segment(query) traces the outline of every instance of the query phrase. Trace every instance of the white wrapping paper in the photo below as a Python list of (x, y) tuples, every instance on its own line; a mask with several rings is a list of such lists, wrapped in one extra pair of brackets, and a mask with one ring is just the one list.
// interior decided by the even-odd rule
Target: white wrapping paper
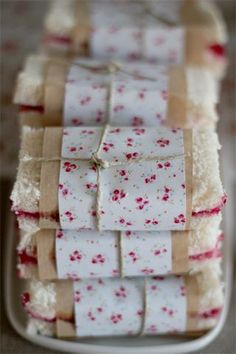
[(76, 333), (78, 337), (95, 336), (130, 335), (149, 334), (157, 334), (183, 332), (186, 330), (187, 305), (186, 298), (185, 283), (183, 277), (170, 277), (168, 278), (156, 277), (152, 279), (141, 280), (110, 279), (104, 280), (104, 279), (81, 281), (74, 282), (74, 293), (75, 313)]
[[(132, 129), (118, 128), (107, 128), (105, 132), (99, 129), (68, 128), (64, 130), (62, 149), (62, 157), (59, 182), (59, 211), (61, 228), (67, 229), (96, 228), (97, 222), (99, 230), (181, 230), (185, 228), (186, 218), (185, 161), (183, 131), (163, 129), (157, 130), (136, 128)], [(97, 164), (102, 164), (102, 168), (94, 163), (91, 158), (96, 155)]]

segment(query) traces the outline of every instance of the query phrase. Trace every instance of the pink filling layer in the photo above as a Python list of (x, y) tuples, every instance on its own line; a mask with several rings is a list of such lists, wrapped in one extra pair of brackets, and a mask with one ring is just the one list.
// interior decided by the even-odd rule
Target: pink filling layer
[(221, 45), (223, 44), (218, 43), (214, 43), (209, 46), (208, 47), (209, 52), (215, 57), (218, 59), (225, 59), (226, 57), (226, 50), (225, 46)]
[[(190, 254), (189, 259), (195, 261), (202, 261), (215, 258), (219, 258), (222, 257), (222, 253), (220, 249), (219, 248), (219, 244), (218, 240), (216, 245), (213, 249), (197, 254), (191, 255)], [(37, 255), (36, 251), (32, 254), (27, 253), (27, 249), (24, 249), (19, 252), (18, 253), (19, 260), (19, 264), (28, 265), (36, 265), (38, 264)], [(218, 239), (222, 240), (222, 235), (220, 235)]]
[(222, 257), (222, 252), (217, 248), (215, 248), (213, 249), (203, 253), (201, 253), (194, 255), (190, 255), (189, 258), (190, 260), (197, 261), (202, 261), (215, 258), (219, 258)]
[(65, 45), (67, 46), (72, 44), (72, 38), (68, 37), (69, 36), (64, 36), (48, 34), (48, 35), (45, 36), (43, 40), (46, 43), (52, 43), (56, 44)]
[(38, 261), (37, 260), (36, 247), (33, 251), (33, 253), (29, 254), (27, 251), (27, 249), (24, 249), (17, 252), (17, 255), (19, 259), (19, 263), (25, 265), (37, 265)]
[(59, 221), (59, 214), (57, 213), (52, 213), (49, 215), (45, 215), (45, 213), (35, 212), (28, 212), (30, 211), (12, 209), (17, 217), (18, 218), (35, 219), (37, 220), (38, 219), (41, 217), (45, 217), (45, 216), (49, 217), (54, 220)]
[(21, 301), (23, 306), (28, 314), (33, 318), (39, 320), (41, 320), (48, 323), (52, 323), (56, 321), (56, 317), (54, 316), (53, 318), (49, 318), (42, 316), (39, 314), (34, 312), (30, 307), (30, 294), (27, 292), (26, 292), (21, 295)]
[[(50, 318), (45, 317), (40, 315), (39, 314), (32, 311), (32, 309), (30, 309), (30, 294), (27, 292), (26, 292), (22, 294), (21, 299), (22, 304), (26, 311), (32, 318), (36, 319), (41, 320), (48, 323), (53, 323), (56, 321), (56, 317)], [(206, 319), (217, 318), (220, 314), (222, 310), (222, 307), (216, 307), (218, 308), (213, 308), (209, 310), (199, 313), (196, 314), (197, 317), (202, 319)]]
[(40, 114), (43, 114), (44, 112), (44, 107), (42, 106), (36, 106), (24, 105), (20, 105), (19, 108), (19, 113), (36, 112)]
[(214, 308), (207, 311), (202, 312), (197, 315), (198, 317), (204, 319), (217, 318), (220, 314), (222, 310), (222, 307), (217, 307), (219, 308)]
[[(193, 217), (208, 217), (219, 214), (226, 203), (227, 199), (227, 197), (225, 193), (224, 196), (222, 196), (220, 201), (218, 205), (213, 208), (200, 211), (197, 212), (193, 211), (192, 214)], [(46, 216), (44, 213), (27, 211), (15, 208), (12, 209), (12, 210), (18, 218), (20, 218), (39, 219), (41, 217)], [(49, 217), (54, 220), (59, 221), (59, 214), (58, 212), (53, 214), (48, 214), (47, 217)]]
[(215, 215), (219, 214), (226, 203), (227, 201), (227, 196), (225, 193), (221, 198), (220, 202), (214, 207), (213, 208), (200, 211), (197, 212), (193, 211), (192, 214), (193, 217), (206, 217)]

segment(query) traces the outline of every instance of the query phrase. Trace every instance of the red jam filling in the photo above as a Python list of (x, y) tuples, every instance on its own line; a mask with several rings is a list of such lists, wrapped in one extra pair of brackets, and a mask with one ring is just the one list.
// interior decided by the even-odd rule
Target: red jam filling
[(197, 261), (201, 261), (209, 259), (222, 257), (222, 252), (217, 248), (215, 248), (211, 250), (203, 253), (201, 253), (194, 255), (190, 255), (189, 258), (191, 260)]
[(42, 106), (36, 106), (24, 105), (20, 105), (19, 108), (19, 113), (35, 112), (37, 112), (41, 114), (45, 113), (44, 112), (44, 107)]
[[(59, 213), (57, 212), (53, 213), (49, 213), (31, 212), (22, 210), (12, 209), (12, 210), (18, 218), (22, 218), (39, 219), (40, 217), (49, 218), (56, 221), (57, 222), (59, 222)], [(216, 215), (220, 213), (224, 205), (226, 204), (227, 198), (226, 193), (221, 199), (220, 203), (215, 207), (211, 209), (195, 212), (193, 210), (192, 215), (194, 217), (202, 217), (207, 216), (205, 217)]]
[(222, 45), (218, 43), (215, 43), (211, 45), (208, 48), (208, 50), (216, 57), (221, 58), (225, 58), (226, 56), (226, 51), (225, 46)]
[(213, 318), (217, 318), (220, 315), (222, 308), (214, 308), (212, 309), (199, 314), (198, 317), (205, 319)]
[(27, 249), (23, 249), (23, 250), (17, 252), (17, 254), (19, 258), (19, 263), (25, 265), (37, 265), (38, 262), (37, 261), (36, 251), (35, 249), (33, 254), (28, 254), (26, 250)]
[(200, 211), (197, 212), (193, 211), (192, 214), (193, 217), (197, 217), (202, 216), (200, 217), (207, 216), (205, 217), (219, 214), (226, 203), (227, 201), (227, 197), (225, 193), (224, 196), (221, 197), (221, 200), (219, 204), (218, 205), (211, 209)]
[(30, 294), (28, 292), (24, 292), (21, 296), (21, 302), (23, 306), (27, 312), (32, 318), (44, 321), (50, 323), (52, 323), (56, 321), (56, 317), (50, 318), (44, 317), (40, 315), (33, 312), (30, 308)]
[(36, 212), (32, 212), (21, 210), (15, 210), (13, 209), (14, 212), (18, 219), (19, 218), (25, 218), (34, 219), (38, 219), (42, 217), (49, 218), (56, 221), (57, 222), (59, 222), (59, 213), (57, 212), (48, 214), (44, 213)]
[(21, 302), (24, 307), (30, 302), (30, 294), (28, 292), (24, 292), (21, 296)]
[(14, 211), (16, 216), (20, 218), (28, 218), (39, 219), (40, 217), (40, 213), (38, 212), (31, 212), (20, 210), (12, 210)]
[(46, 43), (50, 43), (50, 42), (52, 43), (64, 45), (70, 45), (72, 44), (72, 40), (71, 38), (66, 36), (52, 35), (48, 34), (50, 35), (46, 35), (43, 40)]

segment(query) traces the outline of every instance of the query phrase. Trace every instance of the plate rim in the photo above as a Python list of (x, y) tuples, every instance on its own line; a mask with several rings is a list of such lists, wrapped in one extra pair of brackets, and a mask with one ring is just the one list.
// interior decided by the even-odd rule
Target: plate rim
[(14, 220), (13, 216), (9, 216), (8, 225), (7, 241), (5, 247), (5, 260), (4, 295), (7, 317), (12, 326), (19, 335), (25, 339), (33, 343), (49, 349), (54, 350), (71, 353), (96, 354), (100, 353), (105, 354), (110, 354), (112, 350), (112, 354), (123, 354), (125, 349), (126, 354), (140, 354), (147, 353), (165, 354), (173, 352), (178, 353), (189, 353), (203, 348), (209, 344), (218, 336), (224, 325), (228, 313), (232, 289), (232, 252), (231, 241), (232, 237), (227, 236), (224, 248), (225, 261), (223, 266), (224, 270), (225, 297), (224, 306), (218, 323), (215, 328), (197, 339), (191, 339), (187, 342), (145, 346), (131, 346), (133, 347), (93, 344), (81, 343), (78, 341), (74, 342), (38, 335), (29, 335), (24, 327), (20, 323), (13, 310), (11, 305), (12, 301), (12, 277), (7, 275), (12, 274), (14, 265), (12, 254), (14, 254), (13, 244), (14, 244)]

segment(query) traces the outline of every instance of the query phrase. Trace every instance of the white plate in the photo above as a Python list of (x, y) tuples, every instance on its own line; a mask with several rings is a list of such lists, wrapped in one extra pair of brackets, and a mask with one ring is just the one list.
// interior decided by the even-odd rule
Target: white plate
[[(226, 318), (229, 307), (232, 284), (232, 262), (233, 240), (233, 198), (229, 199), (228, 203), (225, 209), (224, 221), (223, 225), (225, 236), (223, 272), (223, 280), (225, 284), (225, 298), (224, 307), (219, 321), (217, 326), (206, 334), (199, 338), (186, 337), (169, 337), (165, 336), (130, 338), (114, 338), (92, 339), (72, 341), (68, 341), (37, 335), (33, 336), (26, 333), (26, 323), (27, 319), (24, 311), (20, 303), (20, 294), (24, 288), (24, 281), (18, 279), (16, 275), (15, 262), (16, 257), (15, 252), (17, 237), (13, 224), (13, 218), (10, 218), (9, 224), (9, 228), (7, 247), (5, 253), (5, 301), (8, 317), (13, 327), (21, 336), (34, 343), (44, 347), (58, 351), (63, 351), (69, 353), (92, 354), (143, 354), (188, 353), (202, 349), (215, 339), (222, 329)], [(232, 150), (232, 145), (226, 138), (224, 142), (223, 157), (221, 163), (222, 171), (225, 171), (224, 176), (224, 185), (229, 196), (233, 197), (233, 181), (229, 172), (231, 168), (230, 148)]]

